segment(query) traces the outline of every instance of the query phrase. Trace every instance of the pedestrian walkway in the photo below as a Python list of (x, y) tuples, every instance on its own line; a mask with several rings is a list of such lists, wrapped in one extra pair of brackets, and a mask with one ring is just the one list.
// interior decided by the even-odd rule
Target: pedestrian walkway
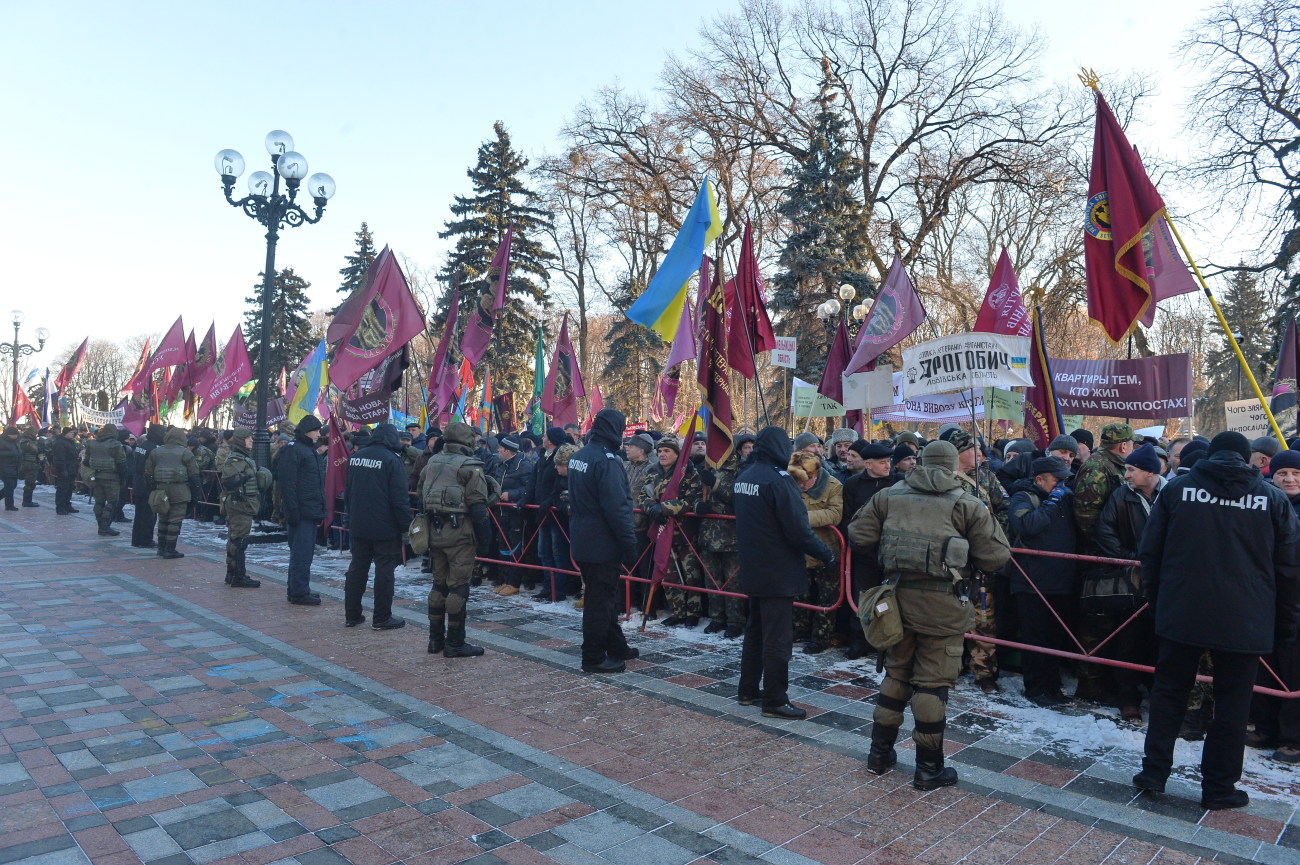
[[(1245, 812), (1206, 815), (1181, 796), (1146, 804), (1120, 783), (1131, 766), (1113, 745), (1083, 760), (1076, 751), (999, 733), (998, 709), (954, 704), (951, 751), (963, 785), (923, 794), (910, 788), (910, 758), (883, 778), (865, 773), (861, 757), (875, 681), (863, 665), (836, 664), (833, 657), (796, 658), (794, 700), (812, 709), (806, 722), (777, 722), (734, 704), (735, 647), (716, 640), (683, 641), (661, 631), (631, 638), (643, 654), (622, 677), (577, 674), (578, 619), (569, 611), (473, 592), (470, 639), (490, 649), (481, 659), (451, 660), (426, 655), (420, 627), (384, 632), (342, 626), (340, 566), (326, 557), (313, 584), (325, 597), (319, 608), (286, 605), (281, 571), (254, 565), (260, 590), (229, 590), (213, 529), (185, 524), (179, 561), (164, 561), (119, 539), (99, 539), (87, 514), (57, 518), (49, 505), (0, 522), (0, 863), (240, 863), (420, 863), (610, 863), (829, 863), (1087, 863), (1300, 862), (1295, 791), (1284, 783)], [(419, 588), (406, 577), (398, 612), (420, 626)], [(1084, 713), (1062, 724), (1099, 723)]]

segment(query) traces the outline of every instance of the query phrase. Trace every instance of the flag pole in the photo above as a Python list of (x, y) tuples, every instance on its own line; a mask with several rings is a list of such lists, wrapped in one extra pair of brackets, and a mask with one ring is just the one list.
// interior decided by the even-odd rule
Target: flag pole
[(1217, 301), (1172, 219), (1166, 213), (1166, 221), (1183, 252), (1213, 309), (1218, 320), (1247, 378), (1256, 397), (1268, 418), (1271, 427), (1279, 442), (1285, 444), (1286, 440), (1265, 398)]

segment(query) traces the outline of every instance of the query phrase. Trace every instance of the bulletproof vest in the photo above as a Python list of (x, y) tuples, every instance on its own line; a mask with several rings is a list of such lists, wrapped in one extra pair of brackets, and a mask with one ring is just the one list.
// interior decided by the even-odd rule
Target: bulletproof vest
[(186, 449), (178, 446), (160, 446), (153, 451), (154, 466), (153, 471), (153, 479), (156, 484), (182, 483), (188, 481), (188, 472), (183, 462), (183, 456), (187, 453)]
[(906, 487), (894, 487), (880, 493), (888, 496), (888, 516), (883, 526), (879, 548), (879, 562), (887, 575), (906, 574), (923, 574), (935, 579), (952, 580), (952, 575), (944, 564), (944, 549), (949, 538), (961, 535), (953, 519), (957, 503), (963, 494), (962, 490), (955, 489), (941, 495), (919, 494)]
[(239, 472), (248, 474), (238, 492), (248, 500), (256, 500), (259, 495), (258, 469), (250, 458), (242, 454), (231, 453), (227, 460), (227, 465), (236, 464)]
[(114, 451), (121, 445), (115, 440), (108, 441), (97, 439), (91, 439), (86, 446), (86, 457), (87, 463), (92, 470), (99, 471), (116, 471), (117, 463), (114, 458)]
[(482, 462), (478, 458), (457, 454), (440, 454), (433, 456), (429, 462), (429, 476), (423, 487), (422, 494), (424, 507), (429, 514), (442, 515), (466, 514), (465, 491), (458, 479), (459, 471), (465, 465), (482, 466)]

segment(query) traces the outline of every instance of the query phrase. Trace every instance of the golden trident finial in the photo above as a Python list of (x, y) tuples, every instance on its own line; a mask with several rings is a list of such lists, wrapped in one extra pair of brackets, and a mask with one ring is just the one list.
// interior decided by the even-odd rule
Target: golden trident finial
[(1099, 85), (1100, 79), (1095, 70), (1084, 67), (1077, 76), (1081, 82), (1095, 91), (1099, 91)]

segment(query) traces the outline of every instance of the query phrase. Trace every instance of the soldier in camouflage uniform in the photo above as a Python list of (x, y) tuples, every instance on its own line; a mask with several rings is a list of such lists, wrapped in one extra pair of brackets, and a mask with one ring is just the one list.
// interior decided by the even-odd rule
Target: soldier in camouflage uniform
[(199, 474), (199, 494), (191, 504), (191, 510), (190, 517), (203, 522), (211, 522), (211, 509), (209, 491), (212, 486), (211, 482), (215, 465), (215, 456), (212, 450), (205, 446), (199, 437), (192, 436), (187, 439), (187, 446), (193, 455)]
[[(670, 526), (674, 532), (664, 589), (672, 614), (662, 624), (669, 627), (682, 625), (693, 628), (698, 624), (701, 611), (701, 594), (670, 587), (669, 583), (700, 587), (705, 584), (701, 564), (692, 550), (693, 540), (688, 540), (687, 528), (680, 519), (669, 523), (670, 518), (686, 516), (690, 509), (690, 504), (702, 498), (702, 483), (689, 458), (681, 454), (681, 444), (671, 437), (664, 437), (657, 443), (656, 454), (659, 463), (649, 471), (637, 504), (650, 522)], [(678, 459), (688, 459), (676, 498), (664, 499)]]
[(247, 577), (245, 553), (253, 519), (261, 509), (261, 490), (270, 487), (271, 479), (269, 470), (258, 468), (250, 454), (252, 431), (247, 429), (236, 429), (229, 441), (229, 452), (221, 468), (222, 507), (228, 529), (226, 551), (227, 572), (225, 580), (228, 586), (239, 588), (260, 588), (261, 581)]
[(24, 483), (22, 503), (22, 507), (39, 507), (39, 503), (33, 502), (33, 496), (40, 468), (41, 454), (41, 447), (38, 441), (36, 427), (28, 426), (22, 432), (19, 441), (19, 447), (22, 453), (21, 474)]
[[(980, 453), (972, 436), (958, 427), (945, 432), (941, 437), (957, 448), (959, 457), (958, 470), (954, 474), (964, 491), (975, 497), (989, 509), (1004, 534), (1008, 534), (1008, 498), (995, 473), (979, 463)], [(967, 640), (967, 646), (970, 657), (969, 667), (977, 685), (986, 693), (997, 693), (1000, 689), (997, 682), (999, 671), (995, 644), (978, 640)], [(971, 597), (975, 610), (975, 622), (972, 632), (981, 636), (997, 637), (996, 610), (993, 582), (995, 574), (983, 574)]]
[(88, 484), (93, 501), (99, 536), (119, 536), (119, 532), (111, 527), (111, 522), (119, 502), (121, 477), (126, 473), (127, 453), (119, 438), (117, 427), (111, 423), (100, 427), (86, 446), (83, 458), (82, 479)]
[(404, 432), (399, 434), (400, 449), (397, 454), (402, 458), (408, 479), (408, 488), (413, 490), (418, 480), (418, 476), (415, 470), (416, 464), (423, 452), (413, 446), (413, 438), (410, 432)]
[[(1075, 518), (1081, 554), (1097, 556), (1105, 554), (1095, 540), (1095, 531), (1102, 509), (1113, 492), (1124, 484), (1125, 459), (1134, 449), (1134, 430), (1127, 423), (1112, 423), (1103, 428), (1099, 447), (1083, 464), (1076, 475), (1074, 488)], [(1075, 695), (1078, 699), (1110, 703), (1113, 692), (1113, 673), (1108, 667), (1091, 663), (1080, 663), (1077, 670), (1079, 682)], [(1114, 614), (1094, 612), (1079, 614), (1076, 635), (1085, 649), (1091, 649), (1112, 633), (1128, 616), (1115, 618)], [(1085, 578), (1091, 566), (1084, 564), (1083, 571)]]
[[(739, 550), (734, 519), (718, 518), (701, 519), (699, 530), (699, 545), (704, 567), (712, 578), (710, 587), (740, 593), (738, 570), (739, 566)], [(734, 486), (740, 463), (739, 454), (734, 450), (714, 473), (714, 482), (694, 508), (699, 515), (734, 516)], [(742, 635), (747, 612), (746, 599), (741, 597), (710, 596), (710, 608), (713, 612), (711, 624), (705, 629), (706, 633), (724, 632), (725, 638), (734, 639)]]
[(196, 460), (186, 446), (186, 436), (182, 430), (174, 427), (165, 432), (163, 444), (151, 450), (145, 459), (143, 473), (149, 490), (148, 503), (157, 517), (158, 527), (157, 555), (166, 560), (184, 557), (176, 548), (182, 522), (191, 500), (197, 492), (199, 476)]

